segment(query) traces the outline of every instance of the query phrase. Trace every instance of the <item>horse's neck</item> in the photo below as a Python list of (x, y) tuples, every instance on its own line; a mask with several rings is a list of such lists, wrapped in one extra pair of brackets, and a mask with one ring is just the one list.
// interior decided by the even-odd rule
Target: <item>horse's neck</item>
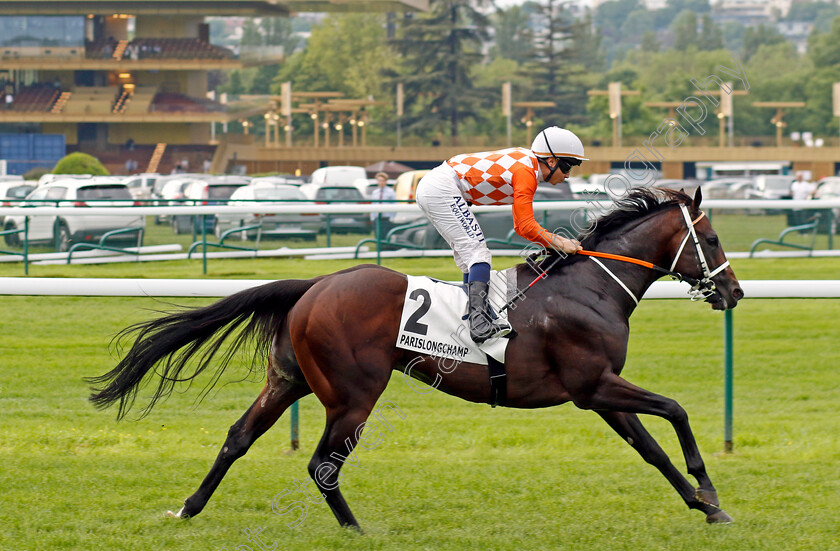
[[(665, 211), (646, 218), (633, 225), (617, 231), (612, 235), (607, 236), (595, 247), (596, 251), (611, 253), (649, 262), (655, 265), (669, 268), (673, 260), (667, 256), (671, 254), (669, 245), (677, 231), (673, 216), (669, 211)], [(661, 273), (635, 264), (618, 261), (607, 261), (609, 270), (624, 283), (637, 299), (641, 298), (653, 282), (661, 277)], [(630, 306), (629, 314), (636, 305), (624, 290), (618, 287), (617, 292), (612, 294), (620, 303)], [(604, 271), (601, 267), (595, 268)]]

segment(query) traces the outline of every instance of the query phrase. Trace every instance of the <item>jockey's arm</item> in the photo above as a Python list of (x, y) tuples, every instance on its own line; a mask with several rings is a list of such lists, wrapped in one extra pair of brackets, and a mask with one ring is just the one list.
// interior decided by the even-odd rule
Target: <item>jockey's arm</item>
[(549, 249), (554, 249), (569, 254), (573, 254), (581, 249), (580, 243), (576, 240), (566, 238), (550, 232), (543, 228), (535, 219), (533, 208), (533, 200), (537, 187), (537, 182), (534, 176), (525, 171), (521, 171), (513, 174), (512, 183), (514, 190), (512, 211), (513, 211), (514, 230), (522, 237)]

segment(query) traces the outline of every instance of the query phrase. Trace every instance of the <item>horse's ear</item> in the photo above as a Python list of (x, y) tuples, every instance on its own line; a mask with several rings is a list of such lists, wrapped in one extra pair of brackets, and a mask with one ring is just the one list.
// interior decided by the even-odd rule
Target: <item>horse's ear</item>
[(699, 185), (696, 189), (693, 201), (693, 206), (695, 209), (699, 209), (702, 199), (701, 187)]

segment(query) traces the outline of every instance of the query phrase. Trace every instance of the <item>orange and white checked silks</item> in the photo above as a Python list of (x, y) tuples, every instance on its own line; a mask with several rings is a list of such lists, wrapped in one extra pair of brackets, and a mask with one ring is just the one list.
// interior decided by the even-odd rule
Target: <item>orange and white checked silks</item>
[(452, 158), (430, 172), (421, 180), (416, 193), (417, 203), (438, 231), (454, 250), (456, 263), (465, 274), (474, 263), (491, 261), (491, 255), (484, 241), (484, 236), (474, 217), (469, 211), (466, 201), (479, 205), (513, 204), (514, 230), (524, 238), (544, 246), (551, 245), (545, 238), (551, 235), (536, 222), (533, 212), (533, 198), (542, 175), (536, 156), (530, 150), (523, 148), (511, 148), (506, 150), (459, 155)]

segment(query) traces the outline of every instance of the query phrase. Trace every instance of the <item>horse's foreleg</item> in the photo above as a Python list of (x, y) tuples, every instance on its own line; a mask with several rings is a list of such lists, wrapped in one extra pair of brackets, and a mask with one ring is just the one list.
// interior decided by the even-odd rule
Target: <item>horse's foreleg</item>
[(688, 473), (697, 479), (699, 486), (695, 493), (697, 501), (716, 508), (718, 504), (716, 491), (707, 474), (703, 460), (690, 427), (687, 414), (683, 408), (675, 401), (640, 388), (628, 382), (617, 375), (610, 375), (603, 378), (594, 393), (583, 399), (575, 400), (576, 404), (585, 409), (655, 415), (668, 420), (676, 431), (686, 462)]
[(645, 461), (658, 469), (672, 485), (683, 499), (689, 508), (700, 510), (706, 514), (708, 522), (730, 522), (731, 518), (714, 504), (705, 502), (698, 498), (697, 491), (671, 462), (669, 458), (656, 441), (643, 426), (641, 422), (635, 414), (621, 412), (603, 411), (598, 411), (599, 415), (629, 444), (636, 450)]
[(179, 518), (195, 516), (200, 513), (233, 463), (247, 452), (251, 445), (275, 423), (286, 409), (297, 400), (311, 392), (307, 386), (282, 380), (273, 381), (265, 386), (259, 396), (240, 419), (231, 426), (226, 439), (213, 465), (196, 492), (186, 499), (183, 507), (177, 513), (167, 512), (168, 516)]

